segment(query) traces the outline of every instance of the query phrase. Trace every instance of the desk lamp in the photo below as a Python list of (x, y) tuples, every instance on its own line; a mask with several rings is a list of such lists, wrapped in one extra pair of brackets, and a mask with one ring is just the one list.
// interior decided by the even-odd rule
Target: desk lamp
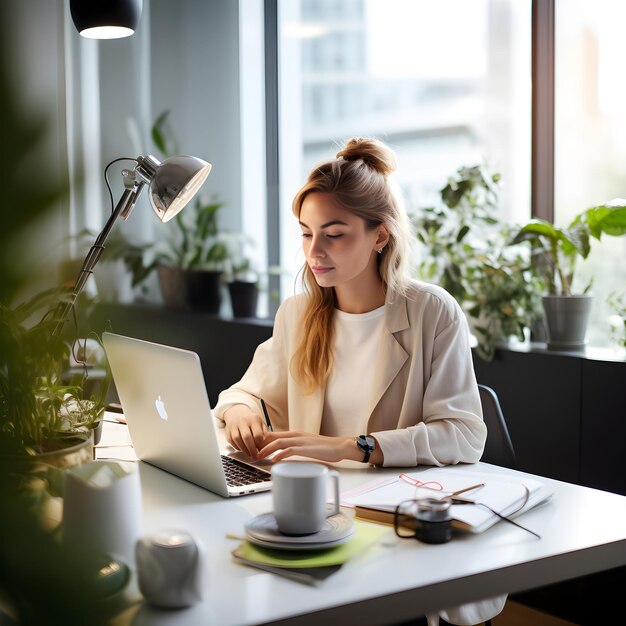
[(142, 157), (117, 159), (108, 165), (120, 160), (133, 160), (136, 164), (133, 169), (124, 169), (122, 173), (125, 189), (117, 205), (87, 254), (77, 277), (73, 292), (68, 301), (60, 303), (55, 312), (56, 323), (52, 334), (59, 334), (67, 317), (105, 248), (104, 244), (110, 233), (117, 217), (126, 220), (133, 208), (140, 193), (145, 185), (149, 185), (150, 202), (156, 214), (162, 222), (167, 222), (180, 212), (193, 197), (205, 181), (211, 170), (210, 164), (198, 158), (189, 156), (174, 156), (160, 162), (152, 155)]

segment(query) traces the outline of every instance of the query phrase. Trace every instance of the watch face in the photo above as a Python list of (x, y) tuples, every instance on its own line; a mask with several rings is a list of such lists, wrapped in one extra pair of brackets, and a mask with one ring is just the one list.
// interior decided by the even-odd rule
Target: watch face
[(362, 460), (363, 464), (368, 462), (371, 454), (375, 449), (375, 442), (373, 438), (365, 435), (359, 435), (356, 440), (357, 447), (365, 454)]
[(360, 435), (357, 440), (358, 446), (364, 451), (373, 451), (375, 447), (374, 440), (373, 438), (365, 435)]

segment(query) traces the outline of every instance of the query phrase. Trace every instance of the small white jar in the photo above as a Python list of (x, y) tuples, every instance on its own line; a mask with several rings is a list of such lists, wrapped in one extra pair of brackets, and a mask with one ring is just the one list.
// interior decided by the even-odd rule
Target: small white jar
[(136, 559), (139, 588), (147, 602), (160, 608), (186, 608), (201, 601), (204, 587), (205, 553), (202, 543), (185, 531), (173, 530), (164, 530), (140, 539), (136, 543)]

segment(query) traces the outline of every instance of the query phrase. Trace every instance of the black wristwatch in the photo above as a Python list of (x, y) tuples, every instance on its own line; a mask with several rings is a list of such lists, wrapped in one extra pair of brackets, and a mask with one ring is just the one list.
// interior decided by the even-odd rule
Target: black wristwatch
[(375, 442), (374, 438), (366, 435), (359, 435), (355, 441), (357, 446), (360, 450), (364, 452), (364, 457), (362, 461), (364, 463), (368, 462), (371, 454), (375, 449)]

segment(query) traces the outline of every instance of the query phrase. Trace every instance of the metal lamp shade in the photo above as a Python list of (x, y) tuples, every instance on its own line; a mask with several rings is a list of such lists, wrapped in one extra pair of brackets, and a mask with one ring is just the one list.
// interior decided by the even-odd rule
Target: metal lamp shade
[(173, 218), (194, 196), (209, 175), (212, 165), (197, 157), (183, 156), (176, 156), (167, 159), (159, 165), (150, 182), (149, 191), (150, 202), (157, 215), (162, 222), (166, 222)]
[(87, 38), (100, 39), (112, 39), (126, 37), (132, 35), (138, 26), (142, 11), (143, 0), (70, 0), (70, 9), (73, 22), (80, 35)]
[[(57, 322), (52, 334), (58, 334), (62, 329), (66, 319), (105, 248), (105, 244), (117, 219), (127, 219), (144, 187), (148, 185), (151, 205), (161, 221), (166, 222), (173, 218), (193, 197), (209, 175), (212, 166), (203, 160), (188, 156), (178, 156), (167, 159), (162, 163), (150, 154), (131, 159), (137, 163), (133, 170), (123, 170), (125, 190), (89, 251), (78, 274), (71, 299), (61, 301), (54, 312)], [(118, 160), (130, 160), (126, 157)]]

